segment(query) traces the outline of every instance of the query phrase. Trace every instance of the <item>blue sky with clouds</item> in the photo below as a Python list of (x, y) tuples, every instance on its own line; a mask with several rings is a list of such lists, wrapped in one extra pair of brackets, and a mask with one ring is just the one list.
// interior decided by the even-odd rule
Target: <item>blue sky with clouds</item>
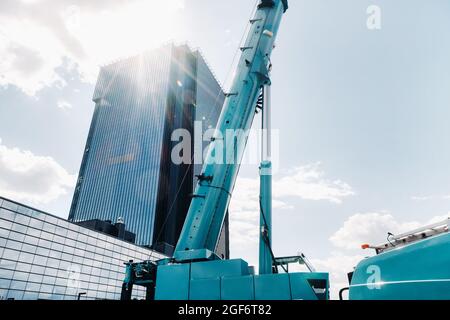
[[(318, 0), (291, 0), (279, 33), (273, 57), (273, 125), (280, 133), (279, 171), (274, 178), (274, 250), (280, 255), (304, 251), (319, 268), (331, 271), (335, 286), (344, 286), (346, 272), (366, 253), (357, 248), (362, 242), (383, 241), (387, 231), (398, 232), (448, 214), (450, 210), (450, 125), (450, 3), (445, 0), (425, 1), (413, 0), (379, 1), (353, 0), (334, 1)], [(139, 1), (66, 1), (42, 0), (6, 1), (0, 4), (0, 179), (0, 194), (64, 217), (68, 215), (73, 183), (78, 171), (94, 105), (91, 101), (98, 66), (116, 58), (156, 47), (171, 39), (200, 48), (219, 79), (225, 84), (239, 42), (255, 2), (251, 0), (209, 1), (205, 0)], [(232, 205), (232, 255), (257, 263), (257, 166), (245, 166), (241, 171)], [(369, 30), (366, 25), (368, 5), (378, 5), (381, 10), (381, 30)]]

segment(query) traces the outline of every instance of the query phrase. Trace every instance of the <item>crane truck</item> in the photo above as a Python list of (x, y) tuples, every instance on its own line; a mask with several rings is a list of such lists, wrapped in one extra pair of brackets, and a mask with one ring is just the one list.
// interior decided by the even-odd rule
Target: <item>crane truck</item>
[[(302, 254), (289, 257), (275, 257), (271, 248), (271, 202), (270, 119), (270, 85), (271, 55), (282, 18), (288, 8), (288, 0), (260, 0), (250, 25), (231, 87), (231, 92), (227, 94), (216, 129), (220, 132), (231, 130), (246, 132), (251, 126), (258, 106), (262, 108), (265, 137), (263, 157), (260, 167), (260, 233), (259, 274), (255, 274), (252, 268), (242, 259), (223, 260), (214, 253), (232, 194), (247, 138), (246, 134), (239, 134), (220, 142), (228, 150), (237, 150), (236, 154), (227, 152), (225, 163), (218, 163), (211, 161), (217, 140), (213, 137), (200, 174), (179, 239), (172, 257), (156, 261), (130, 262), (126, 263), (126, 275), (123, 285), (121, 299), (126, 300), (131, 298), (133, 285), (146, 286), (147, 299), (166, 300), (217, 300), (328, 299), (328, 273), (316, 273)], [(288, 266), (293, 263), (304, 264), (311, 269), (307, 272), (288, 273), (279, 271), (288, 271)]]
[[(211, 161), (217, 140), (213, 137), (177, 244), (172, 257), (155, 261), (127, 262), (121, 300), (131, 300), (133, 285), (146, 286), (147, 299), (168, 300), (329, 300), (329, 273), (316, 272), (303, 254), (287, 257), (275, 257), (272, 250), (271, 199), (272, 189), (270, 131), (271, 55), (282, 18), (288, 8), (288, 0), (260, 0), (249, 28), (230, 92), (226, 97), (216, 129), (223, 133), (229, 130), (246, 130), (251, 127), (257, 108), (261, 108), (263, 115), (263, 152), (260, 168), (260, 189), (259, 274), (255, 273), (243, 259), (223, 260), (214, 253), (232, 194), (243, 153), (231, 154), (236, 159), (226, 159), (225, 164)], [(450, 299), (450, 246), (449, 219), (442, 223), (433, 225), (405, 234), (389, 237), (388, 243), (376, 246), (365, 245), (365, 248), (374, 248), (377, 254), (361, 261), (349, 275), (350, 286), (340, 291), (349, 290), (349, 299)], [(243, 150), (247, 141), (246, 135), (233, 135), (232, 139), (221, 141), (227, 150)], [(306, 265), (310, 272), (289, 272), (288, 266), (293, 263)]]

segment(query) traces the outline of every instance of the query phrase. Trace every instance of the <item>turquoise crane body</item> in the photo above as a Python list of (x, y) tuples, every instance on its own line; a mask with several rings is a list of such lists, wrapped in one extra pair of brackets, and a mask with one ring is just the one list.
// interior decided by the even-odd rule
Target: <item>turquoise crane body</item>
[[(291, 263), (307, 264), (303, 256), (275, 258), (271, 249), (271, 159), (262, 159), (261, 167), (260, 210), (261, 219), (260, 242), (260, 274), (256, 274), (243, 259), (222, 260), (214, 253), (233, 190), (248, 137), (248, 131), (251, 127), (260, 95), (271, 83), (269, 74), (271, 66), (270, 59), (282, 17), (288, 8), (287, 0), (260, 0), (254, 16), (250, 21), (250, 26), (230, 91), (227, 95), (216, 129), (216, 133), (211, 142), (181, 233), (172, 258), (165, 259), (155, 262), (127, 263), (126, 274), (122, 292), (122, 299), (130, 299), (133, 284), (143, 285), (147, 287), (147, 297), (159, 300), (221, 300), (328, 299), (328, 273), (309, 272), (289, 273), (286, 266)], [(287, 272), (277, 273), (280, 266)]]

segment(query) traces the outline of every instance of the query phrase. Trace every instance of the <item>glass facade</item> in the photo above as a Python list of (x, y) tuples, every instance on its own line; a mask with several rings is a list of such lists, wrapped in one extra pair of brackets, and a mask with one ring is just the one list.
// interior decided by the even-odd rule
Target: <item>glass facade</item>
[(146, 245), (151, 244), (157, 201), (161, 160), (161, 155), (164, 133), (168, 87), (168, 77), (170, 66), (171, 47), (165, 47), (159, 50), (115, 63), (102, 68), (99, 75), (93, 99), (96, 104), (72, 205), (69, 220), (80, 221), (95, 219), (117, 221), (119, 217), (123, 218), (129, 230), (136, 234), (136, 243)]
[[(134, 245), (98, 232), (81, 227), (65, 220), (0, 197), (0, 300), (10, 299), (25, 300), (45, 299), (56, 300), (77, 300), (80, 293), (80, 299), (120, 299), (121, 288), (124, 275), (124, 262), (131, 260), (139, 261), (161, 259), (163, 256), (148, 249)], [(136, 287), (133, 294), (134, 298), (141, 299), (145, 298), (145, 290), (141, 287)]]
[[(174, 164), (171, 160), (171, 152), (178, 141), (170, 141), (175, 129), (187, 129), (191, 134), (192, 146), (194, 142), (194, 121), (202, 121), (202, 132), (215, 127), (225, 98), (222, 89), (199, 52), (184, 46), (167, 45), (161, 48), (105, 66), (101, 69), (94, 94), (95, 108), (69, 216), (70, 221), (81, 221), (95, 219), (117, 221), (119, 217), (123, 218), (128, 230), (136, 234), (136, 244), (148, 246), (162, 243), (172, 247), (176, 244), (188, 209), (196, 180), (194, 176), (200, 173), (201, 164)], [(209, 143), (203, 142), (204, 148)]]

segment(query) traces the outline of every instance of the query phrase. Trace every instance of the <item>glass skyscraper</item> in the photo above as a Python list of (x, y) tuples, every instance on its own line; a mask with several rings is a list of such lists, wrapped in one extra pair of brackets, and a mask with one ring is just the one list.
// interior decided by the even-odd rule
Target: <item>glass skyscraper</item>
[[(170, 44), (158, 49), (102, 67), (98, 79), (93, 98), (95, 108), (68, 220), (76, 222), (93, 219), (116, 221), (122, 217), (129, 230), (136, 234), (136, 244), (147, 246), (162, 244), (166, 249), (159, 250), (167, 253), (167, 246), (173, 247), (178, 239), (191, 199), (196, 175), (201, 171), (201, 165), (175, 164), (171, 161), (171, 150), (180, 141), (171, 141), (172, 132), (176, 129), (187, 129), (194, 138), (194, 120), (202, 121), (202, 131), (215, 127), (224, 101), (223, 91), (200, 53), (187, 47)], [(223, 230), (218, 253), (225, 255), (228, 250), (228, 230)], [(192, 153), (194, 149), (194, 139), (192, 139)]]

